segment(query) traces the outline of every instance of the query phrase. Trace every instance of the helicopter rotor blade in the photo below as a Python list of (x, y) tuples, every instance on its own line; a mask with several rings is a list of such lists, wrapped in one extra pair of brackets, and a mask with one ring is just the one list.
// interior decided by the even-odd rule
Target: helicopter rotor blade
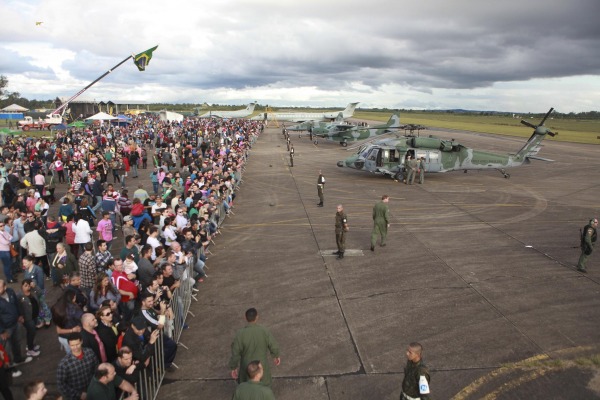
[(546, 120), (549, 116), (554, 110), (553, 106), (546, 114), (539, 125), (537, 126), (543, 126)]
[(523, 120), (521, 120), (521, 122), (522, 124), (534, 129), (538, 128), (537, 127), (537, 126), (530, 123), (530, 122)]

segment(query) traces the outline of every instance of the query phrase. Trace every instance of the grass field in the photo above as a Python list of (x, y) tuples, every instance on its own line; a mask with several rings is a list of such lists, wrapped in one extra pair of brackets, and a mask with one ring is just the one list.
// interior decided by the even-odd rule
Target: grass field
[[(428, 127), (450, 129), (522, 137), (530, 137), (532, 129), (521, 124), (519, 119), (508, 116), (491, 115), (487, 116), (481, 115), (457, 113), (407, 111), (409, 112), (401, 112), (401, 124), (420, 124)], [(600, 144), (600, 120), (554, 119), (548, 119), (544, 125), (555, 132), (559, 132), (558, 136), (546, 138), (550, 140), (568, 142), (594, 144)], [(354, 119), (360, 119), (387, 122), (392, 112), (372, 112), (359, 110), (355, 112)], [(50, 131), (29, 131), (26, 135), (34, 137), (50, 136)], [(533, 119), (526, 119), (533, 124), (541, 122), (539, 118), (534, 117)], [(8, 122), (3, 119), (0, 123), (0, 128), (7, 127)], [(314, 112), (317, 110), (308, 110)]]
[[(411, 111), (400, 114), (402, 124), (419, 124), (430, 127), (450, 129), (522, 137), (530, 137), (532, 129), (520, 124), (521, 119), (504, 116), (491, 115), (491, 116), (464, 114), (420, 112)], [(558, 136), (546, 138), (548, 140), (594, 144), (600, 144), (600, 121), (592, 120), (560, 119), (548, 119), (544, 125), (555, 132), (559, 132)], [(370, 112), (358, 111), (354, 114), (354, 118), (380, 121), (384, 122), (389, 119), (391, 112)], [(540, 122), (540, 118), (526, 119), (534, 125)]]

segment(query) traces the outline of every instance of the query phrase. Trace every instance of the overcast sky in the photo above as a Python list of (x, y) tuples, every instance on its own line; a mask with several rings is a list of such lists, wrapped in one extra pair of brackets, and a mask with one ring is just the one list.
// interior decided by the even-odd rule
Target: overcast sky
[(130, 60), (87, 91), (81, 98), (101, 100), (141, 100), (149, 102), (243, 104), (253, 101), (278, 106), (345, 106), (347, 102), (360, 101), (360, 107), (417, 108), (456, 108), (526, 112), (543, 112), (553, 106), (560, 112), (600, 110), (600, 0), (549, 1), (545, 0), (494, 1), (480, 0), (302, 0), (244, 0), (160, 1), (4, 0), (0, 2), (0, 73), (9, 79), (8, 89), (32, 100), (71, 96), (127, 56), (160, 45), (145, 72), (139, 72)]

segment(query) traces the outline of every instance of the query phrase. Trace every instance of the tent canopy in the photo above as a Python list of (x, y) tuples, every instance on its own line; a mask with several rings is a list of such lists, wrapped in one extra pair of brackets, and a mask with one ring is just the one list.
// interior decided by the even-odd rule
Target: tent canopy
[(68, 128), (67, 125), (63, 124), (56, 124), (58, 125), (53, 125), (51, 128), (51, 130), (66, 130)]
[(103, 112), (100, 112), (90, 117), (86, 118), (86, 120), (113, 120), (118, 118), (112, 116), (108, 114)]
[(8, 112), (23, 112), (28, 111), (30, 110), (26, 108), (18, 105), (16, 104), (12, 104), (2, 109), (1, 111)]

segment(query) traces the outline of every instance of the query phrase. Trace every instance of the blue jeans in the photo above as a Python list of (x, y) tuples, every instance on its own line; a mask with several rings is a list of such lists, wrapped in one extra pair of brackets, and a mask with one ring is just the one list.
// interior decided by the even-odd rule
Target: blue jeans
[(102, 200), (103, 200), (102, 196), (95, 196), (96, 200), (96, 205), (92, 208), (94, 211), (95, 212), (100, 209), (100, 208), (102, 205)]
[(13, 280), (12, 267), (12, 262), (11, 258), (10, 251), (0, 251), (0, 260), (2, 261), (4, 273), (7, 280), (7, 281), (11, 281)]
[(154, 194), (158, 194), (159, 192), (159, 183), (157, 182), (152, 182)]

